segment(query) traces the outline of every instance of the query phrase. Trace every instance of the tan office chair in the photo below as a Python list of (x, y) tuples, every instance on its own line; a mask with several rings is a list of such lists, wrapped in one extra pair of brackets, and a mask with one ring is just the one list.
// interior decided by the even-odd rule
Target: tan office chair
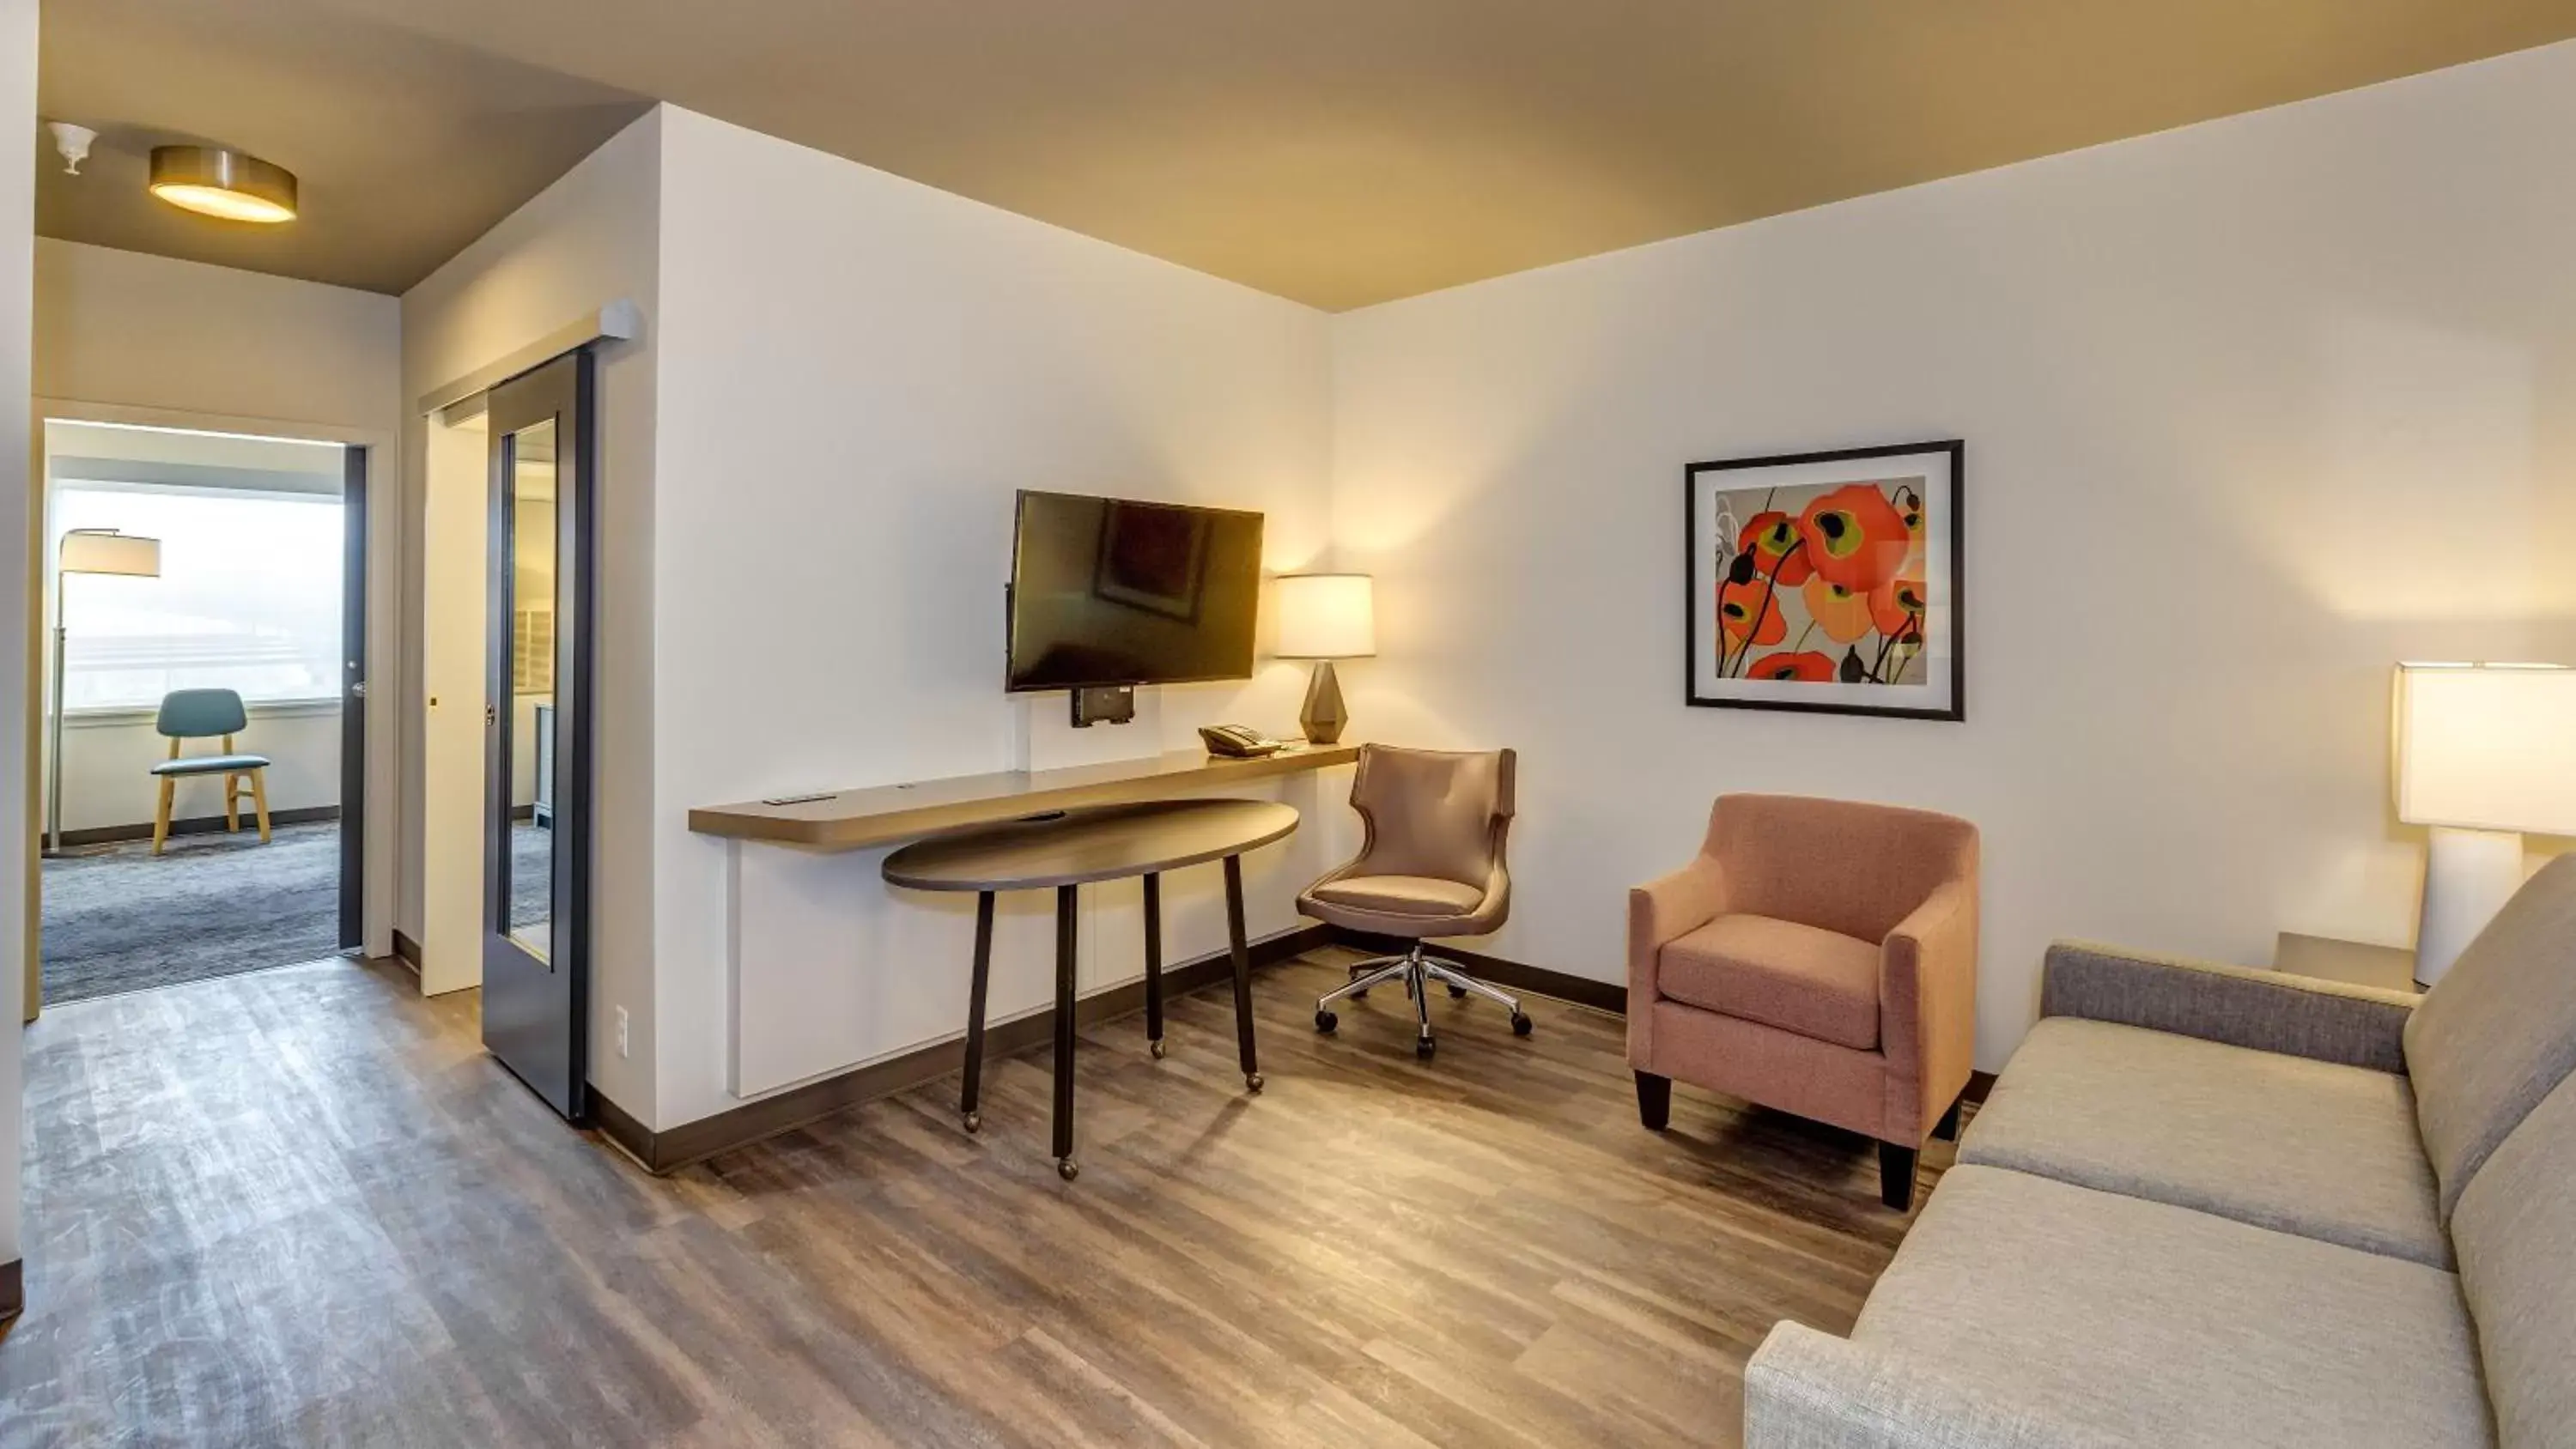
[(1426, 989), (1436, 979), (1457, 999), (1473, 994), (1508, 1008), (1514, 1033), (1526, 1036), (1532, 1028), (1517, 999), (1469, 976), (1457, 963), (1425, 955), (1425, 939), (1487, 934), (1503, 925), (1510, 902), (1504, 843), (1514, 811), (1514, 752), (1455, 753), (1363, 745), (1350, 801), (1367, 828), (1358, 857), (1314, 883), (1296, 901), (1299, 913), (1340, 927), (1410, 942), (1406, 952), (1356, 964), (1349, 984), (1318, 999), (1316, 1029), (1331, 1033), (1339, 1024), (1332, 1005), (1381, 984), (1401, 979), (1416, 1007), (1418, 1056), (1429, 1058), (1436, 1049)]

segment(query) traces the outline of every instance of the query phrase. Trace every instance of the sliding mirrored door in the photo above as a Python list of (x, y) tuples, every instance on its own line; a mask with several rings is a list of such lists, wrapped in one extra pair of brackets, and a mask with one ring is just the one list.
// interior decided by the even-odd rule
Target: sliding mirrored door
[(491, 489), (485, 840), (483, 1036), (493, 1054), (568, 1119), (584, 1116), (588, 1018), (589, 545), (593, 463), (590, 444), (591, 358), (577, 351), (492, 389), (489, 407)]

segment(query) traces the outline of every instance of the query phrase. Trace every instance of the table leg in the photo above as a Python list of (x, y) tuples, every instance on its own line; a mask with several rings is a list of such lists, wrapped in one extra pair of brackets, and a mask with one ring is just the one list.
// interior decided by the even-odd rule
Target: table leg
[(1225, 856), (1223, 863), (1240, 1063), (1248, 1089), (1257, 1092), (1265, 1085), (1257, 1065), (1250, 983), (1250, 963), (1246, 934), (1240, 856)]
[(963, 1128), (971, 1134), (980, 1130), (980, 1076), (984, 1049), (988, 983), (994, 926), (995, 896), (991, 891), (978, 893), (976, 931), (960, 1107)]
[(1150, 1054), (1157, 1059), (1165, 1057), (1163, 984), (1161, 975), (1162, 959), (1160, 879), (1158, 872), (1142, 876), (1145, 977), (1145, 1007)]
[(1054, 1028), (1054, 1073), (1053, 1148), (1061, 1178), (1072, 1181), (1079, 1169), (1073, 1157), (1073, 1118), (1078, 907), (1078, 886), (1059, 886), (1057, 898), (1056, 989)]

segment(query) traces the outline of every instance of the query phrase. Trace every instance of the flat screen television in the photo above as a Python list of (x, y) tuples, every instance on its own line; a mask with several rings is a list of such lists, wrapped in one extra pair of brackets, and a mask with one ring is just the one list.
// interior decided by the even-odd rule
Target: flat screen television
[(1021, 692), (1246, 678), (1252, 673), (1264, 517), (1260, 513), (1024, 490), (1019, 493), (1008, 615), (1007, 690)]

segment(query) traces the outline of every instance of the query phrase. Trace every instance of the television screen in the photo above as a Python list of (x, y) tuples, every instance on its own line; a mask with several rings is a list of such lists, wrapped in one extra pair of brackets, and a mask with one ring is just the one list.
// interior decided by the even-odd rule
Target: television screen
[(1252, 674), (1263, 520), (1259, 513), (1052, 493), (1020, 492), (1009, 612), (1007, 689), (1014, 692), (1243, 678)]

